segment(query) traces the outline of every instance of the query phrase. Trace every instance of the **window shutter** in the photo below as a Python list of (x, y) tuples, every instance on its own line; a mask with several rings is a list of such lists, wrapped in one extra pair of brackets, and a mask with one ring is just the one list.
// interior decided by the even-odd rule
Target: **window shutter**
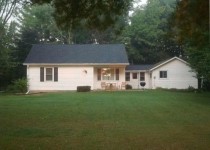
[(119, 69), (116, 69), (116, 80), (119, 80)]
[(44, 67), (40, 67), (40, 82), (44, 82)]
[(58, 67), (54, 67), (54, 82), (57, 82), (58, 80)]
[(101, 81), (101, 69), (98, 69), (97, 72), (97, 77), (98, 81)]

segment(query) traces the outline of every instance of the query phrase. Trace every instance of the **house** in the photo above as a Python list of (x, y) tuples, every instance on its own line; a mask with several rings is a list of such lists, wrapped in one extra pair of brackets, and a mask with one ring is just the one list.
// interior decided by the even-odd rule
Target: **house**
[[(131, 85), (133, 89), (137, 89), (144, 88), (148, 89), (165, 88), (169, 89), (173, 88), (180, 89), (186, 89), (190, 87), (198, 88), (198, 82), (196, 78), (196, 73), (192, 72), (192, 70), (187, 62), (177, 57), (173, 57), (173, 58), (167, 60), (156, 64), (154, 65), (130, 65), (126, 67), (126, 83)], [(145, 83), (144, 87), (139, 84), (141, 83), (143, 82)]]
[(196, 77), (195, 79), (196, 74), (192, 70), (187, 62), (177, 57), (172, 58), (154, 65), (129, 65), (128, 59), (124, 45), (120, 44), (106, 44), (102, 45), (96, 44), (74, 45), (64, 45), (42, 44), (33, 45), (33, 46), (24, 63), (27, 67), (27, 77), (29, 85), (29, 91), (48, 91), (71, 90), (76, 90), (78, 86), (90, 86), (92, 90), (111, 88), (122, 89), (127, 84), (131, 85), (133, 89), (139, 89), (143, 88), (150, 89), (155, 89), (159, 87), (164, 88), (168, 88), (185, 89), (191, 86), (191, 87), (198, 88)]
[(64, 90), (76, 90), (78, 86), (91, 86), (91, 89), (94, 90), (103, 88), (101, 83), (105, 83), (109, 86), (115, 86), (116, 88), (120, 88), (121, 84), (125, 82), (125, 67), (129, 64), (126, 52), (124, 45), (120, 44), (106, 44), (102, 45), (96, 44), (74, 45), (64, 45), (42, 44), (33, 45), (33, 46), (26, 59), (24, 63), (27, 67), (27, 77), (29, 85), (29, 91), (47, 91), (51, 90), (55, 91)]

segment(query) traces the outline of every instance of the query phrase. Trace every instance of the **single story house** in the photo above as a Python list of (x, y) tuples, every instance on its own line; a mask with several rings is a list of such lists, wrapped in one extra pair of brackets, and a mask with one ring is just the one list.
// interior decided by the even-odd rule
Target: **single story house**
[[(139, 89), (144, 88), (151, 89), (155, 89), (159, 87), (164, 88), (186, 89), (190, 86), (196, 88), (198, 87), (197, 83), (196, 74), (192, 71), (187, 62), (177, 57), (172, 58), (154, 65), (129, 65), (128, 59), (124, 45), (120, 44), (102, 44), (66, 45), (44, 44), (37, 44), (32, 47), (24, 63), (27, 67), (27, 77), (29, 85), (28, 90), (31, 91), (48, 91), (71, 90), (76, 90), (78, 86), (90, 86), (92, 90), (111, 88), (120, 89), (125, 89), (125, 85), (127, 84), (131, 85), (133, 89)], [(142, 85), (144, 82), (145, 86)]]
[[(133, 89), (137, 89), (144, 88), (148, 89), (165, 88), (169, 89), (173, 88), (178, 89), (186, 89), (190, 87), (198, 88), (198, 83), (195, 72), (193, 72), (188, 63), (180, 58), (176, 57), (167, 60), (156, 64), (154, 65), (130, 65), (126, 67), (126, 84), (130, 84), (131, 85)], [(145, 83), (144, 87), (139, 84), (141, 83), (143, 82)]]
[(48, 91), (71, 90), (76, 90), (78, 86), (91, 86), (91, 90), (101, 89), (103, 88), (110, 87), (121, 88), (125, 83), (125, 68), (129, 64), (126, 52), (124, 45), (120, 44), (106, 44), (102, 45), (96, 44), (72, 45), (66, 45), (44, 44), (38, 44), (33, 46), (26, 59), (24, 63), (27, 67), (27, 77), (29, 85), (28, 90), (31, 91)]

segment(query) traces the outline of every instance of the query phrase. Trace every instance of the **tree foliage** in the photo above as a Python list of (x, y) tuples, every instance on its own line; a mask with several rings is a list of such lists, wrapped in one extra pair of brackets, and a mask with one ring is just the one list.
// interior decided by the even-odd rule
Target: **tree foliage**
[(176, 55), (182, 52), (180, 46), (176, 45), (172, 40), (167, 37), (167, 33), (168, 29), (167, 20), (173, 11), (173, 9), (174, 1), (166, 2), (162, 0), (149, 0), (147, 5), (145, 7), (141, 8), (141, 7), (135, 10), (133, 15), (130, 20), (131, 20), (131, 22), (130, 26), (126, 29), (124, 33), (123, 38), (126, 39), (125, 43), (127, 43), (129, 57), (131, 62), (136, 63), (155, 63), (159, 61), (167, 58), (167, 57)]
[(1, 34), (0, 43), (0, 84), (0, 89), (4, 86), (10, 83), (11, 83), (11, 81), (13, 74), (11, 74), (11, 70), (17, 65), (16, 61), (16, 57), (14, 55), (14, 45), (16, 34), (16, 23), (12, 22), (9, 26), (1, 24), (0, 25)]
[(55, 9), (54, 16), (57, 23), (59, 27), (67, 29), (72, 29), (76, 27), (77, 25), (81, 23), (90, 28), (93, 28), (101, 30), (105, 29), (111, 25), (115, 23), (116, 19), (117, 21), (121, 15), (127, 13), (132, 3), (132, 0), (102, 0), (104, 1), (98, 0), (67, 0), (30, 0), (34, 3), (42, 4), (43, 3), (50, 3)]
[(23, 1), (19, 0), (0, 0), (0, 17), (2, 25), (6, 25), (11, 17), (19, 7), (20, 6), (19, 4)]
[(185, 46), (185, 50), (189, 56), (189, 60), (191, 67), (197, 72), (197, 76), (200, 80), (200, 76), (205, 78), (203, 79), (210, 80), (210, 51), (209, 30), (209, 1), (203, 0), (204, 1), (196, 0), (187, 0), (183, 1), (178, 1), (176, 9), (170, 21), (171, 26), (172, 28), (172, 32), (176, 40), (177, 41)]

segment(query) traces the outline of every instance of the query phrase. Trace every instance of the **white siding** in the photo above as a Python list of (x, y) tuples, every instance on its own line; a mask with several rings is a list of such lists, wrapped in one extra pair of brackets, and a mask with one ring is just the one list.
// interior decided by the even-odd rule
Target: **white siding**
[[(197, 88), (198, 87), (197, 83), (197, 79), (195, 78), (196, 74), (193, 72), (192, 72), (190, 67), (186, 64), (176, 59), (174, 59), (174, 60), (152, 71), (152, 87), (153, 89), (159, 87), (164, 88), (168, 88), (168, 89), (172, 88), (181, 89), (186, 89), (190, 86)], [(161, 71), (167, 71), (167, 78), (160, 78), (159, 76), (159, 72)]]
[[(93, 67), (89, 67), (75, 66), (76, 67), (70, 66), (41, 66), (44, 67), (58, 67), (58, 82), (50, 81), (40, 82), (40, 66), (29, 66), (27, 70), (27, 74), (29, 82), (29, 90), (36, 90), (40, 91), (51, 90), (76, 90), (77, 88), (77, 86), (91, 86), (91, 90), (93, 87)], [(85, 69), (88, 72), (86, 73), (85, 74)]]

